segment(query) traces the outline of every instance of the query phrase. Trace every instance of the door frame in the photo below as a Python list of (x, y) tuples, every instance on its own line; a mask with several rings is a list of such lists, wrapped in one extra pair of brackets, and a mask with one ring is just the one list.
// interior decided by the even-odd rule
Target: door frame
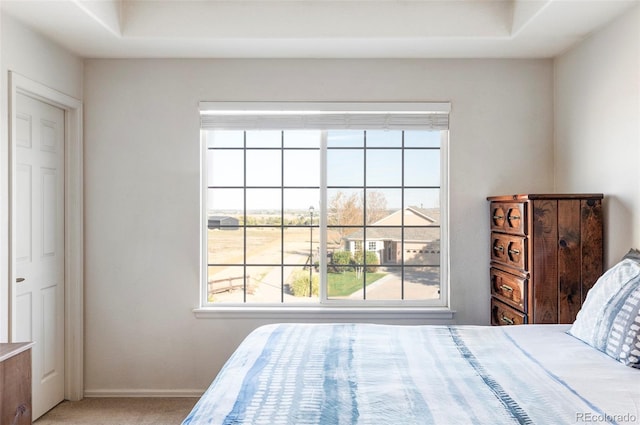
[(15, 265), (16, 240), (13, 236), (15, 223), (16, 205), (14, 198), (16, 180), (14, 174), (16, 167), (16, 121), (17, 117), (16, 98), (19, 93), (58, 107), (65, 111), (64, 159), (65, 163), (65, 217), (64, 221), (65, 249), (64, 279), (65, 359), (65, 399), (74, 401), (82, 399), (84, 395), (84, 349), (84, 333), (83, 266), (84, 262), (83, 241), (83, 142), (82, 118), (83, 110), (81, 101), (12, 71), (9, 71), (9, 233), (9, 338), (12, 342), (13, 312), (13, 290), (15, 283)]

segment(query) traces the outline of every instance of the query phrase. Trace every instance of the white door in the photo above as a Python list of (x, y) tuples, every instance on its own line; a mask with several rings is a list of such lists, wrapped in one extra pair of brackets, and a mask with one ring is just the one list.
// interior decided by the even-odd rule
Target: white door
[(65, 112), (61, 109), (19, 93), (16, 99), (16, 144), (14, 152), (13, 192), (12, 239), (15, 283), (12, 291), (11, 338), (13, 342), (35, 341), (32, 353), (32, 415), (35, 420), (64, 399), (64, 188), (64, 134)]

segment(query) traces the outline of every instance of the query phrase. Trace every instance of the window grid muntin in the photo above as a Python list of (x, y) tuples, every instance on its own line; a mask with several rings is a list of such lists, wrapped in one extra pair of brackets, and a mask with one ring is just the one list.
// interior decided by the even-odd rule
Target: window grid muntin
[[(207, 151), (243, 151), (244, 186), (214, 185), (207, 184), (207, 193), (212, 190), (227, 189), (242, 189), (243, 193), (242, 221), (243, 243), (243, 261), (241, 265), (244, 277), (243, 294), (243, 304), (247, 303), (247, 293), (249, 285), (247, 281), (247, 269), (255, 267), (280, 267), (280, 274), (284, 277), (284, 269), (301, 265), (296, 263), (288, 263), (284, 262), (285, 244), (284, 232), (286, 228), (309, 228), (311, 233), (313, 226), (313, 220), (307, 225), (290, 226), (285, 224), (284, 212), (285, 202), (284, 191), (288, 189), (315, 189), (320, 190), (320, 186), (296, 186), (284, 185), (285, 178), (284, 151), (321, 151), (321, 147), (299, 147), (285, 146), (285, 131), (280, 131), (280, 146), (247, 146), (247, 131), (243, 131), (243, 146), (224, 147), (206, 146)], [(248, 224), (247, 193), (253, 189), (280, 189), (280, 225)], [(280, 260), (279, 264), (271, 263), (249, 263), (247, 253), (247, 230), (253, 228), (269, 228), (280, 229)], [(247, 185), (247, 151), (279, 151), (281, 163), (280, 174), (280, 185)], [(209, 262), (208, 235), (207, 229), (207, 263), (207, 270), (212, 267), (238, 267), (239, 263)], [(284, 303), (284, 281), (281, 277), (280, 284), (280, 303)], [(313, 267), (309, 267), (311, 284)], [(235, 226), (226, 226), (220, 225), (221, 229), (225, 227), (230, 228)], [(207, 284), (210, 279), (207, 271)], [(207, 291), (207, 305), (209, 303)], [(207, 207), (207, 219), (209, 214)]]
[[(247, 147), (246, 139), (248, 131), (243, 131), (244, 147), (223, 147), (207, 146), (206, 150), (242, 150), (244, 157), (244, 178), (245, 184), (247, 179), (247, 150), (257, 151), (262, 150), (279, 150), (281, 162), (281, 186), (219, 186), (211, 185), (207, 186), (207, 191), (217, 189), (242, 188), (244, 193), (243, 212), (243, 240), (244, 250), (243, 266), (245, 277), (247, 266), (279, 266), (282, 273), (285, 267), (299, 266), (299, 264), (284, 263), (284, 232), (287, 227), (305, 228), (321, 230), (319, 226), (313, 226), (313, 221), (307, 226), (290, 226), (284, 224), (284, 190), (289, 189), (315, 189), (326, 191), (330, 189), (361, 189), (364, 203), (363, 210), (364, 226), (351, 226), (352, 228), (363, 228), (363, 241), (366, 241), (366, 232), (371, 225), (367, 224), (367, 190), (376, 189), (400, 189), (401, 197), (400, 210), (402, 211), (401, 218), (401, 227), (428, 227), (441, 228), (441, 224), (430, 226), (415, 226), (405, 225), (405, 189), (437, 189), (441, 200), (442, 179), (439, 185), (417, 185), (405, 186), (405, 156), (407, 151), (418, 150), (436, 150), (442, 152), (442, 146), (405, 146), (404, 139), (405, 131), (402, 131), (402, 145), (399, 149), (396, 145), (392, 147), (377, 146), (368, 148), (366, 141), (366, 131), (363, 131), (364, 142), (362, 147), (358, 146), (339, 146), (307, 147), (285, 146), (284, 141), (285, 131), (280, 131), (280, 147)], [(347, 186), (322, 184), (318, 186), (285, 186), (284, 151), (302, 150), (326, 152), (330, 150), (363, 150), (364, 169), (362, 186)], [(401, 186), (367, 186), (366, 182), (367, 174), (367, 149), (374, 150), (400, 150), (402, 159), (401, 176)], [(247, 225), (247, 189), (272, 189), (277, 187), (281, 192), (281, 198), (280, 213), (281, 225)], [(280, 229), (281, 262), (277, 264), (265, 263), (247, 264), (247, 229), (253, 227), (272, 227)], [(398, 267), (402, 269), (401, 289), (402, 293), (401, 300), (405, 299), (404, 293), (405, 267), (441, 267), (441, 265), (406, 265), (404, 259), (404, 248), (400, 249), (403, 259)], [(207, 255), (207, 266), (237, 266), (237, 263), (209, 263)], [(284, 281), (281, 277), (280, 287), (281, 293), (280, 302), (284, 304)], [(247, 284), (246, 279), (243, 291), (243, 303), (247, 304)], [(351, 227), (343, 225), (333, 225), (325, 224), (325, 229)], [(364, 301), (366, 299), (366, 276), (363, 280)], [(366, 255), (364, 255), (362, 265), (366, 271)], [(402, 230), (401, 247), (404, 247), (404, 231)], [(314, 268), (309, 266), (310, 273)], [(321, 239), (325, 237), (321, 232)], [(442, 282), (438, 282), (441, 289)]]
[[(367, 192), (372, 189), (386, 190), (391, 189), (400, 189), (401, 197), (400, 203), (401, 219), (401, 228), (422, 227), (431, 227), (441, 229), (441, 225), (426, 226), (422, 225), (416, 226), (405, 225), (405, 189), (436, 189), (441, 191), (442, 180), (439, 178), (440, 185), (415, 185), (405, 186), (405, 157), (407, 152), (436, 150), (442, 152), (441, 147), (427, 146), (405, 146), (405, 131), (402, 131), (401, 147), (396, 146), (390, 147), (375, 146), (370, 148), (367, 144), (367, 131), (363, 131), (363, 146), (349, 146), (345, 147), (335, 146), (328, 146), (326, 151), (337, 150), (363, 150), (363, 185), (326, 185), (326, 191), (339, 189), (352, 190), (361, 190), (363, 201), (363, 225), (351, 226), (340, 224), (334, 225), (327, 224), (327, 229), (363, 229), (363, 242), (354, 241), (354, 251), (361, 251), (366, 252), (364, 243), (367, 239), (367, 230), (376, 226), (367, 223)], [(372, 150), (397, 150), (401, 149), (401, 186), (395, 186), (367, 186), (367, 151)], [(405, 267), (435, 267), (440, 268), (441, 264), (435, 265), (428, 264), (418, 265), (409, 265), (405, 264), (404, 248), (405, 244), (405, 233), (403, 229), (400, 242), (401, 261), (399, 266), (401, 270), (401, 299), (405, 301)], [(365, 276), (363, 280), (363, 300), (367, 300), (366, 295), (367, 287), (366, 283), (367, 263), (366, 253), (363, 257), (362, 264), (355, 264), (363, 267)], [(440, 232), (440, 241), (442, 238), (442, 232)]]

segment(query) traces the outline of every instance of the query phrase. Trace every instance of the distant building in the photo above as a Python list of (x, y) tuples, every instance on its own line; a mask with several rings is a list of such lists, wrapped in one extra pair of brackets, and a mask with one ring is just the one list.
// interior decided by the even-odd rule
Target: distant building
[[(440, 209), (427, 209), (416, 207), (408, 207), (403, 210), (399, 210), (368, 226), (366, 230), (366, 241), (367, 247), (363, 246), (364, 240), (364, 230), (359, 230), (344, 237), (345, 243), (345, 249), (354, 252), (365, 250), (375, 252), (381, 265), (399, 265), (404, 257), (405, 264), (439, 264), (440, 256)], [(401, 228), (404, 223), (404, 236)]]
[(237, 230), (239, 227), (239, 220), (236, 218), (228, 216), (208, 216), (208, 229), (231, 230)]

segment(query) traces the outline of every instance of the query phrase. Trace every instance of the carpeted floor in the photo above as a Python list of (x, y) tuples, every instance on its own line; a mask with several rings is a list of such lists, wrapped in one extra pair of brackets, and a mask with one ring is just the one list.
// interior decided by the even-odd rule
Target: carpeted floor
[(60, 404), (37, 420), (33, 425), (56, 425), (60, 424), (73, 425), (179, 425), (197, 402), (197, 398), (86, 398), (80, 401), (73, 402), (65, 401)]

